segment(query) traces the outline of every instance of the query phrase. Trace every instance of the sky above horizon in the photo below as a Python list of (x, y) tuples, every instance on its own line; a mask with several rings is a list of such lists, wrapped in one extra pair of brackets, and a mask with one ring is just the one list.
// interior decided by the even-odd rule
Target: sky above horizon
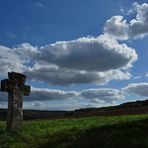
[[(28, 78), (26, 84), (31, 85), (31, 92), (30, 96), (24, 98), (24, 109), (55, 110), (72, 110), (80, 108), (99, 107), (120, 104), (124, 102), (147, 99), (148, 97), (148, 58), (148, 0), (106, 0), (102, 1), (94, 0), (24, 0), (0, 0), (0, 55), (0, 80), (8, 77), (6, 73), (13, 71), (26, 74)], [(0, 108), (7, 108), (7, 93), (0, 92)]]

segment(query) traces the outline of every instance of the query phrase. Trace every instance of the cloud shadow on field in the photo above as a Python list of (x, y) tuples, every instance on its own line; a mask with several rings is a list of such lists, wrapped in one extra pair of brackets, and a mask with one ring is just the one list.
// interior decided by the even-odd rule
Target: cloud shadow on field
[(83, 132), (79, 131), (81, 130), (77, 128), (70, 129), (69, 132), (58, 133), (53, 137), (49, 137), (49, 143), (40, 146), (40, 148), (52, 147), (71, 148), (99, 148), (97, 147), (106, 148), (132, 148), (139, 148), (139, 147), (143, 148), (147, 148), (148, 146), (148, 137), (147, 133), (148, 129), (148, 119), (143, 119), (145, 120), (141, 120), (132, 122), (121, 123), (112, 125), (107, 125), (99, 127), (93, 127), (88, 129)]

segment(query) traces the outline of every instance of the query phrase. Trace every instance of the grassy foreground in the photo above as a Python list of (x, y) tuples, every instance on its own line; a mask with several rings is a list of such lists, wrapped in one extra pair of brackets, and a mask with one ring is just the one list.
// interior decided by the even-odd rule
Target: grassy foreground
[(58, 120), (24, 121), (23, 126), (21, 130), (15, 133), (9, 133), (5, 131), (5, 122), (0, 121), (0, 148), (32, 148), (36, 147), (45, 148), (67, 148), (65, 147), (76, 148), (80, 147), (83, 148), (99, 148), (97, 147), (104, 148), (148, 148), (148, 115), (128, 115), (124, 116), (100, 117), (94, 117), (75, 119), (60, 119)]

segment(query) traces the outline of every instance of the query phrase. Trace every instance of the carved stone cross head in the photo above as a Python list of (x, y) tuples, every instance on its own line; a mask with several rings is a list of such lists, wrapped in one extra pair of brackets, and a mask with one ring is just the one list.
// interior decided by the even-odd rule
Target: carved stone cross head
[(24, 75), (19, 73), (13, 72), (9, 72), (8, 74), (8, 78), (10, 79), (5, 79), (1, 81), (1, 91), (8, 92), (12, 91), (12, 90), (16, 89), (21, 92), (24, 93), (22, 94), (28, 96), (30, 93), (30, 86), (25, 85), (25, 82), (27, 77)]

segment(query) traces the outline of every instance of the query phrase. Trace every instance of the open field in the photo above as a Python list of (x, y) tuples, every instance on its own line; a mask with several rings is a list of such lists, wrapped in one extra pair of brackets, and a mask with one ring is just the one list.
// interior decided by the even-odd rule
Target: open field
[(48, 120), (28, 121), (24, 121), (23, 126), (21, 130), (15, 133), (9, 133), (5, 131), (5, 122), (1, 121), (0, 124), (0, 148), (30, 148), (37, 147), (44, 148), (48, 147), (51, 148), (82, 147), (94, 147), (98, 148), (98, 146), (101, 148), (132, 148), (130, 147), (139, 148), (148, 148), (148, 115), (125, 115), (123, 116), (97, 117), (80, 118), (74, 119), (76, 118), (66, 119)]

